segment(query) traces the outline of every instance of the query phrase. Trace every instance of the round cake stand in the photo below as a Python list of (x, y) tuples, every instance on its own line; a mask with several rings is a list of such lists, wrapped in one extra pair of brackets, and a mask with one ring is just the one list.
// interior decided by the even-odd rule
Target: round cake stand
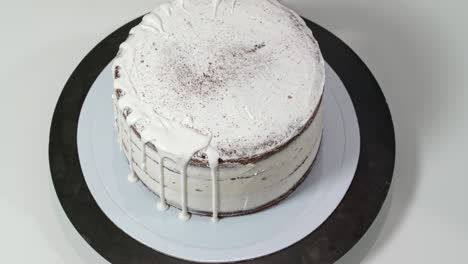
[[(320, 45), (324, 58), (344, 84), (355, 110), (359, 127), (360, 146), (357, 166), (351, 183), (344, 197), (332, 213), (319, 227), (299, 241), (279, 251), (252, 259), (242, 261), (246, 263), (334, 263), (357, 243), (371, 225), (379, 212), (390, 188), (395, 159), (395, 138), (391, 115), (384, 96), (376, 80), (360, 58), (343, 42), (330, 32), (310, 21), (306, 20), (307, 25), (311, 28)], [(64, 210), (73, 225), (87, 242), (100, 254), (111, 263), (193, 263), (188, 261), (166, 255), (134, 239), (113, 222), (100, 208), (87, 185), (80, 162), (77, 139), (78, 125), (81, 110), (86, 97), (94, 82), (116, 54), (120, 43), (124, 41), (130, 29), (139, 23), (141, 17), (119, 28), (98, 44), (81, 62), (70, 77), (63, 90), (56, 107), (51, 126), (49, 149), (49, 159), (52, 178), (57, 195)]]

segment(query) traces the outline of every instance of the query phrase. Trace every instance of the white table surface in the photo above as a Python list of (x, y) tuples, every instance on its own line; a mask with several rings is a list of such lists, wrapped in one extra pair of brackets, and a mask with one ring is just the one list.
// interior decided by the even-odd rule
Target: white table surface
[[(350, 45), (367, 64), (381, 85), (391, 109), (396, 128), (397, 155), (393, 186), (383, 210), (367, 235), (338, 263), (379, 263), (465, 263), (468, 256), (468, 154), (468, 20), (466, 14), (468, 2), (463, 0), (282, 0), (285, 4), (330, 30)], [(51, 117), (61, 89), (72, 71), (92, 47), (119, 26), (151, 9), (160, 1), (156, 0), (124, 1), (120, 0), (44, 1), (3, 1), (0, 5), (0, 84), (2, 128), (0, 134), (2, 175), (0, 189), (0, 263), (107, 263), (80, 236), (66, 217), (54, 192), (48, 165), (48, 140)]]

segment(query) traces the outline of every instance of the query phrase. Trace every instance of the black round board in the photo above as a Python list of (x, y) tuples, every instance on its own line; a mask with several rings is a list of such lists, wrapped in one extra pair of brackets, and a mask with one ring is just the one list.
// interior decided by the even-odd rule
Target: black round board
[[(324, 58), (344, 83), (353, 103), (358, 118), (361, 145), (358, 165), (351, 185), (344, 198), (328, 219), (317, 229), (298, 242), (283, 250), (260, 258), (242, 261), (246, 263), (278, 264), (289, 263), (333, 263), (353, 247), (365, 233), (378, 214), (390, 188), (395, 160), (395, 141), (394, 130), (390, 112), (384, 96), (375, 78), (359, 57), (341, 40), (325, 29), (305, 18), (307, 24), (312, 30), (321, 48)], [(96, 78), (115, 56), (119, 46), (126, 38), (130, 29), (142, 21), (140, 17), (119, 28), (103, 40), (90, 51), (73, 72), (65, 85), (57, 103), (51, 124), (49, 148), (49, 159), (52, 178), (56, 193), (66, 214), (79, 233), (95, 250), (111, 263), (172, 263), (193, 263), (165, 255), (135, 240), (120, 229), (102, 212), (87, 187), (80, 165), (77, 147), (77, 130), (80, 111), (86, 96)]]

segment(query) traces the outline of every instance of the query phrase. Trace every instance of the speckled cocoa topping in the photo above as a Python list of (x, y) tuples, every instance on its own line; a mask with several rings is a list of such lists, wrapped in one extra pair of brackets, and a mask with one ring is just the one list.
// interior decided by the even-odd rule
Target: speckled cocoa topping
[[(222, 163), (247, 163), (267, 157), (281, 149), (302, 132), (312, 121), (322, 98), (324, 77), (323, 61), (318, 45), (300, 17), (275, 1), (245, 1), (232, 7), (225, 1), (221, 1), (213, 17), (205, 15), (213, 12), (212, 0), (202, 0), (199, 4), (191, 6), (190, 13), (174, 5), (170, 15), (160, 11), (158, 26), (165, 34), (157, 34), (144, 28), (133, 30), (125, 45), (132, 47), (131, 57), (125, 58), (129, 67), (126, 73), (142, 102), (151, 106), (158, 115), (179, 121), (185, 126), (212, 137), (211, 144), (216, 147)], [(202, 150), (193, 157), (193, 164), (207, 164), (206, 155)], [(137, 131), (145, 126), (143, 121), (134, 125)], [(122, 69), (115, 68), (115, 78), (120, 78)]]

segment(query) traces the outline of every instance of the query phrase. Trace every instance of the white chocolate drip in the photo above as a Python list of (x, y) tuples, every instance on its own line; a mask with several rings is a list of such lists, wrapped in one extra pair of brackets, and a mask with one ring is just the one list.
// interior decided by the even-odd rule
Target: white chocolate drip
[(209, 159), (209, 165), (211, 169), (212, 191), (212, 222), (218, 222), (219, 220), (218, 216), (219, 204), (219, 190), (218, 175), (219, 159), (219, 155), (215, 149), (213, 147), (209, 146), (206, 151)]
[[(145, 153), (146, 144), (150, 142), (154, 145), (161, 156), (160, 165), (160, 194), (161, 200), (157, 207), (164, 211), (167, 207), (164, 192), (164, 159), (168, 158), (174, 161), (180, 169), (181, 185), (181, 212), (179, 215), (179, 219), (186, 221), (190, 219), (190, 215), (188, 212), (187, 189), (187, 166), (193, 155), (200, 150), (207, 149), (207, 153), (210, 160), (210, 165), (212, 172), (213, 182), (213, 219), (217, 221), (218, 209), (218, 189), (217, 185), (218, 153), (209, 145), (212, 137), (203, 135), (192, 129), (183, 126), (177, 121), (167, 119), (157, 114), (148, 106), (143, 103), (134, 95), (127, 93), (117, 101), (117, 105), (120, 110), (130, 109), (131, 113), (126, 118), (126, 123), (129, 129), (140, 121), (145, 120), (150, 122), (140, 133), (143, 146), (143, 153)], [(138, 179), (133, 172), (132, 143), (130, 143), (130, 156), (132, 172), (128, 177), (130, 182), (136, 182)], [(146, 168), (146, 159), (144, 156), (142, 168)], [(123, 76), (119, 78), (127, 78)]]
[(165, 190), (164, 167), (164, 162), (165, 158), (161, 158), (159, 161), (160, 181), (160, 201), (157, 206), (160, 211), (164, 211), (168, 209), (169, 207), (167, 203), (166, 202), (165, 194)]
[(190, 219), (190, 214), (188, 213), (187, 200), (187, 169), (188, 161), (186, 161), (181, 167), (180, 178), (181, 176), (180, 182), (181, 180), (181, 210), (182, 210), (179, 214), (179, 218), (184, 221), (186, 221)]
[(141, 133), (141, 140), (143, 145), (142, 152), (142, 156), (143, 154), (142, 160), (143, 164), (142, 165), (142, 169), (145, 170), (147, 166), (147, 157), (146, 150), (148, 142), (153, 138), (146, 136), (148, 135), (142, 135)]

